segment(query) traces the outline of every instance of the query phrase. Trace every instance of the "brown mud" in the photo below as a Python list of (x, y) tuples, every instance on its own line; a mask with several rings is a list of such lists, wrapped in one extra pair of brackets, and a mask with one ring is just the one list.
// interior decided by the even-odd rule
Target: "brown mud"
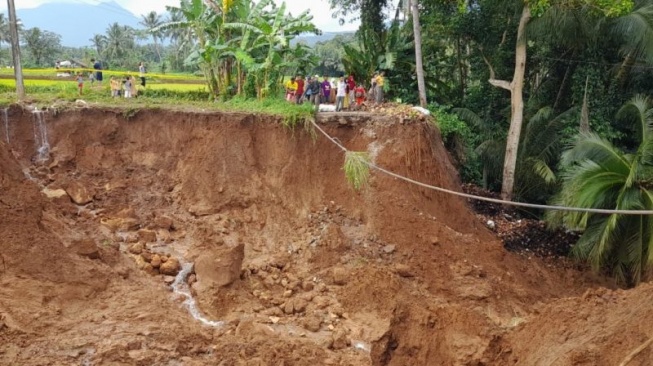
[[(653, 289), (649, 284), (630, 291), (604, 289), (607, 281), (571, 268), (553, 267), (543, 260), (510, 252), (461, 199), (413, 186), (373, 171), (369, 188), (354, 192), (344, 179), (342, 152), (325, 139), (302, 130), (285, 129), (275, 118), (253, 114), (179, 112), (162, 110), (125, 111), (105, 109), (83, 109), (44, 113), (50, 149), (41, 162), (36, 151), (42, 144), (35, 114), (19, 107), (9, 109), (9, 142), (0, 141), (0, 365), (27, 365), (615, 365), (653, 334)], [(319, 118), (326, 131), (352, 150), (368, 151), (376, 163), (399, 174), (458, 191), (461, 187), (436, 129), (423, 122), (368, 115)], [(169, 285), (180, 268), (179, 262), (196, 265), (187, 280), (204, 317), (225, 324), (212, 328), (193, 318)], [(653, 351), (645, 348), (628, 365), (649, 365)]]

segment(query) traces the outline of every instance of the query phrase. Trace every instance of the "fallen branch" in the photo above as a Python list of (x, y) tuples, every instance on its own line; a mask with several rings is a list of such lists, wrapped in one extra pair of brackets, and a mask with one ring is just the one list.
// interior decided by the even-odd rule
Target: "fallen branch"
[(653, 343), (653, 337), (651, 337), (651, 338), (642, 344), (625, 357), (621, 363), (620, 362), (619, 366), (626, 366), (635, 357), (646, 348)]

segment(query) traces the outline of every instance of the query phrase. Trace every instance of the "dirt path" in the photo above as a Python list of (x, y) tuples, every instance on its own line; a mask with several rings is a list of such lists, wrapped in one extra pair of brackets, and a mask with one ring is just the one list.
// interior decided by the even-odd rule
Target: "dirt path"
[[(303, 131), (289, 131), (269, 117), (244, 114), (187, 113), (157, 110), (142, 111), (131, 117), (114, 110), (83, 109), (45, 115), (50, 151), (46, 161), (33, 163), (40, 142), (31, 112), (12, 107), (10, 145), (0, 144), (0, 236), (3, 241), (0, 279), (0, 364), (161, 364), (206, 365), (430, 365), (581, 364), (574, 351), (598, 364), (624, 356), (648, 338), (643, 333), (621, 337), (625, 355), (601, 353), (600, 339), (588, 332), (570, 334), (571, 339), (596, 343), (598, 348), (563, 347), (555, 360), (547, 349), (563, 330), (542, 313), (563, 314), (594, 295), (581, 295), (597, 281), (573, 270), (551, 269), (536, 258), (528, 259), (505, 251), (500, 243), (469, 210), (464, 201), (373, 174), (370, 188), (356, 193), (347, 184), (341, 169), (344, 156), (324, 139), (314, 139)], [(460, 186), (436, 130), (424, 123), (358, 115), (319, 117), (327, 131), (353, 150), (368, 151), (376, 163), (398, 173), (452, 189)], [(168, 286), (180, 267), (176, 262), (194, 262), (194, 273), (187, 278), (203, 316), (226, 324), (210, 328), (193, 319)], [(620, 330), (617, 321), (603, 326), (605, 337)], [(547, 330), (531, 342), (522, 341), (537, 328)], [(571, 311), (562, 317), (567, 324), (578, 320)], [(651, 354), (643, 351), (631, 364), (636, 365)], [(21, 167), (29, 167), (30, 182)], [(587, 312), (599, 316), (592, 306)]]

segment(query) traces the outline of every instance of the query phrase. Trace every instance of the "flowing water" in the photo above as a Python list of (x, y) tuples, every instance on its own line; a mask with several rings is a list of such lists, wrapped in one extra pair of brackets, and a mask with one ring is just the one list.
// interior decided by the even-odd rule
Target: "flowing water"
[(210, 320), (203, 316), (200, 311), (195, 300), (191, 294), (188, 286), (186, 282), (186, 278), (190, 273), (193, 267), (192, 263), (186, 263), (182, 265), (182, 269), (178, 274), (173, 282), (172, 287), (174, 293), (185, 297), (183, 304), (189, 311), (192, 317), (205, 325), (213, 327), (219, 327), (224, 325), (224, 321), (216, 321)]
[(48, 140), (47, 129), (43, 112), (36, 109), (33, 111), (34, 129), (34, 138), (38, 155), (37, 156), (37, 161), (41, 162), (45, 161), (49, 158), (50, 146)]
[(9, 133), (9, 123), (8, 108), (4, 108), (3, 111), (3, 118), (5, 130), (6, 141), (9, 145), (10, 142)]

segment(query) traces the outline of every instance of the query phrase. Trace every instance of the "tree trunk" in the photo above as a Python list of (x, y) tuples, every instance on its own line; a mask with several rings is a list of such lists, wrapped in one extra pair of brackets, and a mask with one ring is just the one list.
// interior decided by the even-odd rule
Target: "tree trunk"
[(418, 0), (412, 0), (412, 12), (414, 35), (415, 44), (416, 66), (416, 71), (418, 84), (419, 98), (421, 107), (426, 108), (427, 104), (424, 76), (422, 52), (421, 43), (421, 31), (419, 17)]
[(14, 0), (7, 0), (8, 4), (9, 26), (12, 50), (12, 55), (14, 70), (14, 75), (16, 82), (16, 92), (19, 100), (23, 100), (25, 97), (25, 93), (20, 55), (19, 37), (18, 35), (16, 11), (15, 10)]
[(531, 13), (528, 4), (525, 4), (521, 15), (518, 31), (516, 47), (515, 64), (513, 79), (510, 83), (502, 80), (495, 80), (492, 68), (490, 84), (509, 90), (511, 93), (511, 121), (507, 139), (504, 165), (501, 197), (505, 200), (512, 200), (513, 194), (515, 174), (515, 170), (521, 131), (523, 122), (523, 111), (524, 107), (523, 96), (523, 91), (527, 52), (527, 41), (525, 33), (526, 24), (531, 20)]

